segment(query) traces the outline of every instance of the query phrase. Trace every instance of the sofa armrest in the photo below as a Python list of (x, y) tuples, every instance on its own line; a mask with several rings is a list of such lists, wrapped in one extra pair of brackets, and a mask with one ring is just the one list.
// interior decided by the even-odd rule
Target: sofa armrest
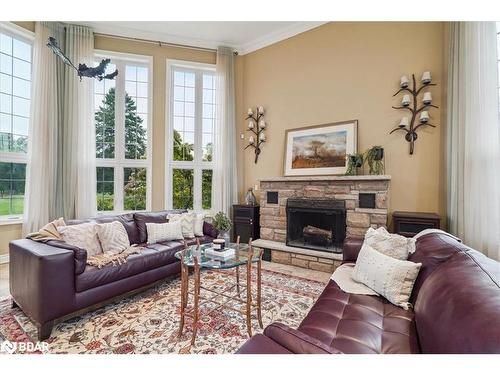
[(343, 245), (343, 262), (356, 262), (359, 253), (363, 244), (364, 239), (358, 238), (346, 238)]
[(69, 250), (73, 251), (74, 256), (75, 272), (76, 275), (83, 273), (86, 267), (87, 257), (87, 252), (86, 250), (69, 244), (63, 241), (57, 240), (47, 240), (44, 244), (55, 247)]
[(341, 352), (306, 334), (297, 330), (287, 326), (284, 324), (275, 322), (268, 326), (267, 326), (263, 334), (272, 339), (290, 351), (297, 354), (342, 354)]
[(9, 247), (9, 276), (10, 292), (15, 301), (27, 315), (38, 323), (43, 324), (72, 311), (74, 305), (75, 285), (75, 270), (74, 251), (52, 246), (27, 239), (11, 241)]

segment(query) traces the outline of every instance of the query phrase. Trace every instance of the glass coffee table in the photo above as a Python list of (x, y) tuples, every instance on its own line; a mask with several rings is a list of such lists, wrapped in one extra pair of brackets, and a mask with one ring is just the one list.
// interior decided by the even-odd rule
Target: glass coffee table
[[(235, 249), (235, 256), (226, 260), (218, 260), (205, 253), (205, 250), (212, 248), (212, 243), (199, 245), (186, 246), (185, 250), (179, 251), (175, 255), (181, 262), (181, 304), (179, 336), (182, 335), (186, 316), (191, 316), (193, 319), (191, 345), (194, 345), (196, 337), (201, 305), (206, 304), (216, 305), (206, 313), (225, 308), (236, 311), (246, 316), (247, 334), (252, 337), (252, 323), (251, 312), (256, 310), (259, 326), (263, 328), (261, 312), (261, 282), (262, 250), (255, 250), (251, 245), (251, 239), (249, 244), (229, 243), (224, 247)], [(223, 290), (216, 289), (200, 284), (200, 274), (203, 269), (221, 270), (228, 269), (235, 269), (236, 279), (234, 283), (229, 279)], [(255, 263), (257, 270), (256, 281), (256, 297), (254, 303), (252, 293), (252, 267)], [(240, 266), (246, 266), (246, 283), (240, 286)], [(194, 286), (190, 289), (189, 274), (189, 268), (193, 269)], [(229, 303), (245, 305), (245, 309), (239, 309), (228, 305)], [(193, 294), (193, 306), (188, 308), (189, 296)], [(207, 296), (201, 296), (201, 290), (208, 291)], [(246, 292), (246, 298), (241, 298), (241, 291)], [(216, 299), (224, 299), (221, 303)]]

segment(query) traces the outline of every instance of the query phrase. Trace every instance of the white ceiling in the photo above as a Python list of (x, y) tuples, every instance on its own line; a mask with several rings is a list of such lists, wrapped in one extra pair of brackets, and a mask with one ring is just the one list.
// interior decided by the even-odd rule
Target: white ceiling
[(129, 37), (207, 48), (215, 48), (222, 45), (233, 48), (241, 54), (248, 53), (285, 39), (321, 25), (326, 22), (267, 22), (252, 21), (230, 22), (206, 21), (138, 21), (134, 22), (126, 21), (94, 21), (92, 22), (77, 22), (80, 24), (92, 27), (96, 33), (108, 34)]

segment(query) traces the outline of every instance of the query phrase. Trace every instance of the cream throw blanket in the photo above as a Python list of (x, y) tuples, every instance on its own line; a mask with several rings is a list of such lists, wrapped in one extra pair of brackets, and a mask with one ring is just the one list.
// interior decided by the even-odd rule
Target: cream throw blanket
[(335, 270), (331, 277), (331, 280), (335, 281), (342, 291), (348, 293), (366, 295), (379, 295), (379, 294), (364, 284), (356, 281), (352, 277), (353, 271), (355, 264), (353, 263), (348, 263), (340, 266)]
[[(126, 263), (128, 256), (135, 254), (140, 254), (144, 248), (133, 245), (127, 248), (117, 252), (106, 252), (101, 254), (88, 257), (86, 263), (88, 265), (100, 268), (110, 264), (114, 266)], [(45, 242), (49, 240), (58, 240), (64, 242), (62, 237), (57, 228), (61, 226), (67, 226), (63, 218), (59, 218), (47, 224), (37, 232), (28, 234), (26, 238), (39, 242)]]

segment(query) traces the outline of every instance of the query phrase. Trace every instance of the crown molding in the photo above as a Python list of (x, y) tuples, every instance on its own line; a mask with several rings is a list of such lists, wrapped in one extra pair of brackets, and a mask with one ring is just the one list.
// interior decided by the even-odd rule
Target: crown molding
[(249, 53), (289, 38), (296, 35), (327, 23), (328, 22), (298, 22), (280, 29), (244, 44), (239, 45), (229, 44), (223, 41), (217, 41), (178, 36), (165, 33), (159, 33), (140, 30), (123, 26), (89, 22), (77, 22), (79, 24), (91, 27), (95, 33), (118, 37), (137, 38), (157, 42), (177, 44), (181, 46), (189, 46), (216, 50), (218, 46), (223, 45), (232, 48), (241, 55)]
[(255, 51), (284, 40), (299, 34), (318, 27), (329, 22), (319, 21), (317, 22), (297, 22), (296, 24), (288, 26), (280, 30), (270, 33), (267, 35), (245, 44), (237, 47), (237, 50), (240, 55), (244, 55)]

